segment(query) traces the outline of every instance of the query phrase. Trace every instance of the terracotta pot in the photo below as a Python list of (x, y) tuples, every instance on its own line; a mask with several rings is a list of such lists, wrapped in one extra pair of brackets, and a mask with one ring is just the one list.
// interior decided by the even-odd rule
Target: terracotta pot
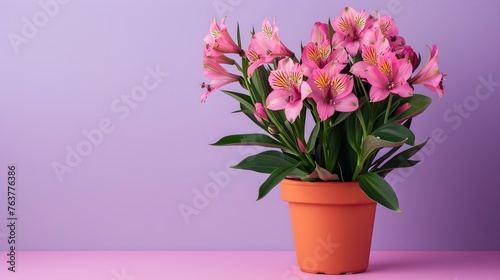
[(357, 182), (309, 182), (297, 180), (284, 179), (281, 183), (282, 199), (289, 202), (296, 253), (298, 264), (301, 270), (305, 272), (320, 274), (347, 274), (365, 272), (368, 266), (375, 213), (376, 203), (366, 196)]

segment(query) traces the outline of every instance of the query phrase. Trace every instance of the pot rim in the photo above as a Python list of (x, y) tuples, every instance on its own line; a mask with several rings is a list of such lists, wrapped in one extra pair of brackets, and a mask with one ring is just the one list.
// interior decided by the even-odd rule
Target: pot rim
[(281, 186), (281, 196), (283, 200), (292, 203), (323, 204), (337, 204), (341, 205), (366, 204), (376, 204), (376, 202), (369, 198), (362, 190), (359, 185), (359, 182), (324, 181), (313, 182), (290, 179), (283, 179), (280, 184)]

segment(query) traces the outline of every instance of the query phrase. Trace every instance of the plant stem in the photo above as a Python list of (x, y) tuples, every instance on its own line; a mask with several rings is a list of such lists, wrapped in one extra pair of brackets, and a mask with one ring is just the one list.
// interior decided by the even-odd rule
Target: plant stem
[(251, 84), (250, 84), (247, 72), (248, 66), (248, 60), (246, 57), (242, 57), (242, 63), (243, 67), (241, 67), (235, 60), (235, 65), (237, 68), (241, 73), (243, 77), (244, 82), (248, 92), (253, 104), (257, 103), (252, 90)]
[[(361, 143), (363, 143), (363, 140), (368, 136), (368, 132), (367, 132), (363, 116), (360, 109), (356, 109), (355, 113), (359, 121), (363, 131), (363, 136), (361, 140)], [(357, 178), (363, 167), (364, 162), (361, 162), (361, 155), (358, 155), (357, 157), (357, 161), (356, 168), (353, 174), (352, 181), (356, 181)], [(369, 105), (370, 104), (366, 105), (369, 106)]]
[(365, 88), (362, 80), (358, 77), (356, 77), (356, 81), (358, 81), (359, 85), (360, 85), (362, 90), (364, 94), (367, 99), (368, 102), (370, 102), (370, 98), (368, 94), (368, 93)]
[(393, 95), (391, 94), (389, 94), (389, 98), (388, 103), (385, 114), (384, 119), (384, 124), (388, 123), (387, 122), (390, 111), (390, 109), (392, 105), (392, 101)]
[[(325, 121), (320, 124), (322, 127), (321, 138), (323, 149), (321, 150), (323, 150), (324, 168), (328, 168), (327, 161), (329, 160), (328, 155), (328, 149), (326, 148), (332, 148), (330, 147), (329, 147), (327, 139), (328, 137), (328, 128)], [(334, 170), (329, 170), (327, 171), (331, 172)]]
[(350, 181), (356, 181), (357, 178), (363, 167), (363, 164), (359, 162), (359, 157), (358, 160), (356, 168), (353, 174), (352, 180)]
[(361, 112), (358, 108), (355, 112), (356, 115), (361, 125), (363, 132), (363, 137), (364, 139), (367, 135), (368, 136), (365, 124), (362, 113)]
[(238, 70), (239, 71), (243, 74), (244, 72), (241, 66), (235, 61), (234, 64)]

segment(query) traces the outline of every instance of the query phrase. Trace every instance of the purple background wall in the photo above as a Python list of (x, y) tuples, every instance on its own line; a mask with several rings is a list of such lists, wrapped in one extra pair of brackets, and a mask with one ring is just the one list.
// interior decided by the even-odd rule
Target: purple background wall
[[(409, 43), (427, 59), (427, 45), (438, 44), (441, 70), (448, 75), (446, 96), (413, 122), (419, 140), (437, 133), (445, 136), (435, 138), (419, 156), (424, 163), (413, 169), (395, 173), (391, 178), (404, 212), (396, 213), (378, 207), (372, 249), (377, 250), (500, 250), (500, 187), (498, 175), (500, 157), (498, 123), (500, 117), (499, 24), (496, 20), (500, 6), (497, 1), (414, 1), (408, 0), (335, 2), (329, 1), (264, 1), (234, 0), (198, 1), (61, 1), (57, 8), (50, 5), (51, 15), (45, 18), (39, 2), (6, 0), (0, 3), (0, 132), (0, 217), (3, 225), (6, 213), (6, 174), (8, 165), (14, 163), (18, 169), (18, 240), (20, 250), (293, 250), (288, 208), (276, 189), (263, 201), (255, 202), (258, 187), (265, 177), (260, 174), (228, 170), (228, 166), (257, 151), (253, 148), (238, 149), (213, 147), (207, 144), (227, 134), (252, 132), (257, 129), (241, 116), (231, 115), (237, 104), (221, 93), (214, 93), (206, 104), (200, 104), (201, 60), (202, 40), (214, 15), (225, 15), (233, 35), (238, 21), (245, 36), (254, 25), (258, 29), (263, 18), (277, 16), (281, 39), (298, 54), (300, 40), (307, 41), (313, 23), (337, 16), (344, 5), (369, 11), (381, 10), (392, 15)], [(186, 221), (178, 208), (192, 206), (195, 193), (210, 184), (220, 184), (220, 192)], [(59, 179), (53, 169), (54, 162), (66, 165), (67, 147), (89, 153), (79, 161), (72, 157), (73, 168)], [(146, 82), (157, 84), (129, 106), (126, 99), (149, 76), (148, 67), (166, 73)], [(96, 132), (102, 122), (107, 132), (86, 150), (83, 130)], [(5, 249), (6, 226), (0, 226), (0, 249)], [(24, 18), (41, 26), (30, 29)], [(24, 38), (12, 44), (13, 33)]]

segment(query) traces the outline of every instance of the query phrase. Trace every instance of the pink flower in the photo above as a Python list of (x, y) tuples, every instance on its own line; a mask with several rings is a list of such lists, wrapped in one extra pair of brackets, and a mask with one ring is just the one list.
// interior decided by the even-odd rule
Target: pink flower
[(226, 27), (225, 22), (225, 17), (221, 21), (219, 25), (214, 17), (214, 21), (210, 25), (209, 34), (205, 36), (204, 40), (207, 45), (206, 46), (207, 52), (212, 56), (217, 56), (229, 53), (233, 53), (242, 54), (243, 50), (239, 48), (229, 34)]
[(436, 45), (433, 45), (429, 59), (426, 63), (416, 75), (409, 80), (410, 84), (421, 84), (431, 91), (438, 93), (439, 99), (443, 96), (445, 92), (445, 88), (443, 84), (444, 79), (445, 75), (440, 72), (438, 66), (437, 62), (438, 56), (438, 50)]
[(269, 82), (273, 90), (266, 99), (266, 105), (269, 110), (279, 110), (284, 109), (287, 120), (292, 123), (297, 117), (299, 115), (303, 105), (302, 101), (307, 97), (311, 90), (308, 84), (303, 81), (303, 74), (298, 63), (294, 63), (291, 58), (286, 58), (279, 61), (277, 70), (271, 71), (269, 78)]
[(366, 43), (362, 45), (361, 50), (361, 54), (362, 60), (357, 62), (351, 67), (350, 72), (355, 75), (361, 78), (366, 78), (366, 72), (370, 70), (370, 66), (377, 66), (378, 62), (378, 57), (390, 51), (390, 46), (388, 41), (383, 35), (380, 29), (368, 30), (365, 37)]
[(347, 51), (353, 58), (357, 53), (361, 48), (361, 43), (366, 35), (366, 31), (370, 29), (373, 23), (373, 18), (363, 10), (364, 11), (357, 12), (352, 8), (346, 7), (336, 19), (332, 22), (332, 26), (335, 32), (335, 33), (332, 39), (334, 47), (338, 42), (343, 47), (345, 47)]
[(332, 48), (328, 30), (328, 24), (316, 22), (311, 32), (311, 41), (304, 48), (302, 52), (302, 64), (304, 71), (304, 75), (308, 77), (311, 76), (313, 70), (317, 68), (322, 68), (332, 61), (339, 65), (344, 65), (348, 63), (348, 59), (347, 54), (344, 48)]
[(282, 57), (292, 57), (295, 55), (280, 41), (278, 34), (278, 29), (276, 25), (276, 17), (274, 20), (272, 26), (266, 17), (262, 24), (262, 31), (255, 34), (252, 37), (250, 45), (246, 55), (251, 63), (248, 69), (248, 76), (252, 75), (256, 68), (262, 65), (271, 63), (275, 58)]
[(206, 58), (211, 59), (216, 62), (220, 64), (227, 64), (234, 65), (235, 63), (235, 61), (225, 55), (221, 54), (222, 55), (213, 56), (213, 54), (208, 47), (208, 45), (206, 45), (204, 49), (203, 58), (204, 59)]
[(319, 44), (312, 42), (308, 43), (304, 48), (302, 54), (302, 59), (304, 71), (304, 75), (308, 77), (312, 74), (313, 70), (318, 68), (321, 69), (332, 61), (333, 61), (339, 66), (347, 64), (348, 60), (346, 51), (342, 48), (337, 48), (332, 51), (329, 42), (326, 41), (321, 44)]
[(218, 63), (215, 59), (205, 58), (203, 60), (203, 72), (206, 77), (212, 81), (208, 84), (203, 83), (201, 88), (207, 88), (207, 90), (201, 97), (202, 102), (205, 102), (208, 96), (214, 91), (220, 88), (225, 85), (230, 83), (239, 81), (240, 76), (230, 73)]
[(385, 38), (390, 39), (391, 37), (398, 36), (399, 34), (399, 30), (396, 25), (394, 19), (393, 20), (390, 16), (384, 15), (379, 18), (379, 19), (375, 24), (377, 28), (379, 28)]
[(254, 115), (257, 120), (262, 124), (263, 124), (263, 119), (267, 121), (268, 119), (268, 117), (264, 107), (261, 102), (256, 102), (255, 105), (255, 111)]
[(394, 52), (399, 53), (405, 48), (406, 42), (404, 38), (399, 35), (399, 30), (396, 25), (394, 20), (389, 16), (384, 15), (383, 17), (379, 15), (379, 19), (374, 23), (374, 27), (379, 30), (382, 34), (389, 42), (390, 46)]
[(319, 116), (322, 121), (324, 121), (335, 113), (335, 111), (348, 112), (355, 111), (358, 107), (358, 101), (356, 97), (352, 92), (353, 88), (353, 84), (352, 76), (345, 74), (340, 74), (339, 68), (333, 62), (322, 69), (315, 69), (307, 82), (311, 88), (312, 91), (310, 96), (316, 103)]
[(369, 46), (363, 45), (362, 50), (362, 58), (363, 60), (357, 62), (351, 67), (350, 72), (355, 75), (361, 78), (366, 79), (366, 74), (370, 69), (371, 66), (377, 66), (379, 53), (377, 51), (373, 46)]
[(413, 90), (410, 86), (407, 81), (411, 75), (412, 71), (411, 63), (406, 59), (397, 59), (394, 53), (389, 52), (389, 53), (379, 56), (377, 66), (370, 66), (369, 69), (365, 74), (367, 80), (372, 86), (370, 90), (370, 98), (372, 102), (377, 102), (383, 100), (388, 97), (391, 92), (399, 95), (402, 97), (408, 97), (412, 95)]

